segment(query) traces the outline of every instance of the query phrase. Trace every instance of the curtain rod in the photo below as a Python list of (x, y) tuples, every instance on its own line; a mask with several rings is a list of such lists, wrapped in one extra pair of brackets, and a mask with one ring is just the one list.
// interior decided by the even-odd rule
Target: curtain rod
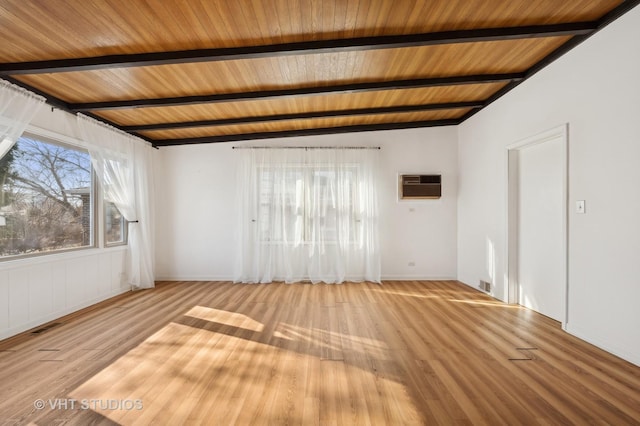
[(231, 149), (302, 149), (306, 150), (321, 149), (375, 149), (381, 149), (381, 147), (354, 147), (356, 146), (348, 147), (331, 146), (323, 147), (318, 147), (290, 146), (286, 146), (282, 147), (278, 146), (235, 146)]

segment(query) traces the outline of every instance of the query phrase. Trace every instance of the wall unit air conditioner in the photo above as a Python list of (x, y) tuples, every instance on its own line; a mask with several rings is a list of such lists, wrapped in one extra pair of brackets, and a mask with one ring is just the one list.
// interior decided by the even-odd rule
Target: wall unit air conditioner
[(424, 199), (433, 199), (441, 197), (441, 175), (427, 175), (407, 174), (405, 175), (399, 175), (399, 197), (401, 200)]

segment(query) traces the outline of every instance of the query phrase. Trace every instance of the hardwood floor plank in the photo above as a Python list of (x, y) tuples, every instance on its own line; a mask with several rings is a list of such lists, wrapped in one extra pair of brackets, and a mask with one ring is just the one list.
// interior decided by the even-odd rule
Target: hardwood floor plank
[[(383, 424), (507, 424), (640, 424), (640, 369), (562, 331), (558, 323), (519, 306), (506, 305), (460, 283), (449, 281), (389, 281), (382, 284), (362, 283), (338, 285), (282, 284), (239, 285), (228, 282), (159, 282), (156, 289), (127, 294), (59, 320), (62, 324), (38, 335), (26, 334), (0, 343), (0, 424), (212, 424), (318, 424), (356, 425)], [(89, 410), (69, 406), (70, 401), (93, 401)], [(34, 401), (41, 399), (49, 405), (35, 410)], [(125, 407), (140, 400), (140, 410)], [(50, 406), (60, 399), (67, 406)], [(103, 406), (110, 401), (117, 407)]]

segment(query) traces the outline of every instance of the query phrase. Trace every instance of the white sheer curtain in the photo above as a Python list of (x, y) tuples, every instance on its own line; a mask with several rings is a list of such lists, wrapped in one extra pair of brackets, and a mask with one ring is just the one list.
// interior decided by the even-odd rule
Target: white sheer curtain
[(375, 173), (379, 149), (329, 149), (252, 148), (238, 150), (242, 158), (238, 179), (240, 244), (235, 282), (264, 283), (274, 281), (296, 282), (306, 280), (314, 282), (339, 283), (345, 281), (367, 281), (380, 282), (380, 259), (378, 241), (378, 216)]
[(0, 79), (0, 159), (13, 147), (17, 140), (22, 134), (31, 120), (45, 102), (45, 98)]
[(107, 201), (113, 202), (129, 223), (126, 273), (129, 284), (138, 288), (154, 288), (153, 220), (152, 201), (153, 189), (149, 175), (151, 171), (151, 148), (146, 142), (78, 113), (78, 123), (81, 136), (87, 144), (93, 166)]

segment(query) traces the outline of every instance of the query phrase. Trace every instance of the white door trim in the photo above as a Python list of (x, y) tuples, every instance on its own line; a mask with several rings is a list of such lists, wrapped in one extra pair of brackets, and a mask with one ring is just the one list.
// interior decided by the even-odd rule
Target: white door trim
[(569, 129), (567, 123), (518, 141), (506, 147), (505, 157), (507, 174), (506, 181), (506, 205), (507, 209), (506, 218), (506, 252), (505, 257), (506, 261), (507, 297), (508, 303), (517, 304), (519, 300), (519, 286), (517, 274), (518, 268), (517, 248), (518, 242), (517, 204), (518, 200), (518, 169), (517, 164), (519, 151), (525, 148), (559, 138), (563, 140), (563, 157), (562, 161), (563, 169), (562, 173), (563, 177), (562, 189), (563, 197), (563, 240), (564, 266), (565, 288), (564, 293), (565, 299), (562, 326), (566, 330), (568, 319), (568, 299), (569, 295), (568, 264), (568, 137)]

